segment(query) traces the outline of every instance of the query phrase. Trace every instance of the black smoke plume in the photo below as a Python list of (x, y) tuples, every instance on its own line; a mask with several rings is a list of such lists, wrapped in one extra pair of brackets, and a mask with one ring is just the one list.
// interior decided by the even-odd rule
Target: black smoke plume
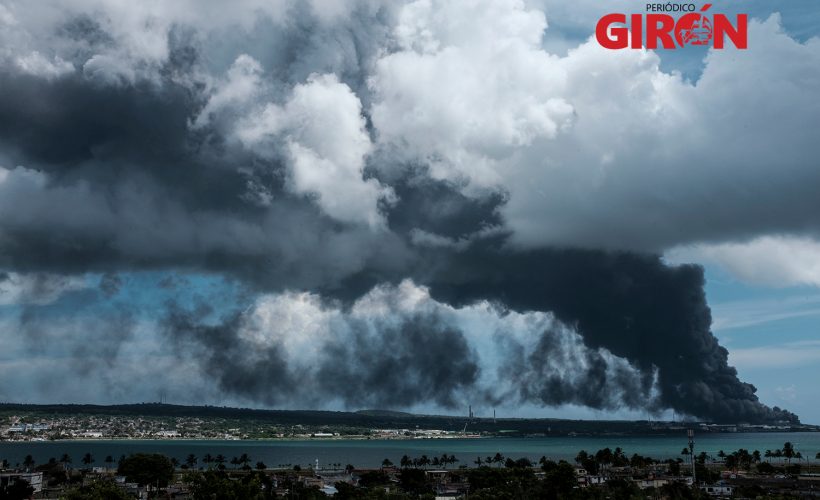
[(656, 369), (660, 395), (656, 405), (706, 419), (729, 422), (743, 421), (750, 422), (797, 421), (797, 416), (778, 408), (770, 408), (760, 403), (754, 386), (740, 381), (736, 369), (728, 365), (728, 354), (711, 332), (711, 314), (705, 298), (703, 269), (696, 265), (668, 266), (658, 256), (576, 249), (553, 249), (511, 252), (497, 242), (479, 245), (468, 251), (448, 255), (422, 282), (429, 284), (434, 298), (450, 304), (461, 305), (481, 300), (488, 300), (515, 311), (552, 311), (560, 321), (575, 327), (587, 346), (593, 349), (603, 348), (627, 360), (648, 378)]

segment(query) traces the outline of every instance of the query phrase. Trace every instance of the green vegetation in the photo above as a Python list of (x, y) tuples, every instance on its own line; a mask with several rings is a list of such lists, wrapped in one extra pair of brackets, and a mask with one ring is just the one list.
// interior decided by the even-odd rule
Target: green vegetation
[(265, 474), (251, 474), (245, 475), (238, 479), (233, 479), (222, 471), (209, 470), (204, 472), (193, 472), (185, 475), (183, 481), (188, 485), (191, 496), (194, 500), (263, 500), (275, 497), (270, 479)]
[(174, 473), (174, 466), (169, 458), (160, 454), (151, 454), (140, 453), (131, 455), (123, 460), (119, 465), (117, 473), (125, 477), (126, 481), (136, 483), (141, 486), (148, 485), (156, 485), (160, 487), (166, 487), (173, 477)]
[(133, 497), (129, 495), (121, 488), (112, 481), (108, 480), (98, 480), (90, 485), (77, 487), (66, 492), (62, 497), (63, 500), (133, 500)]

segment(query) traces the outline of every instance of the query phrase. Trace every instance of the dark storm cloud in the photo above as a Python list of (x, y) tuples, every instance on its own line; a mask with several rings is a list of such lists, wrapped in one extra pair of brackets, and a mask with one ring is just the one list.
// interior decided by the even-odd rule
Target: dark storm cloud
[[(71, 272), (150, 267), (192, 267), (230, 273), (267, 290), (314, 289), (352, 300), (382, 281), (397, 281), (409, 275), (431, 286), (435, 298), (456, 305), (486, 298), (519, 311), (553, 311), (561, 321), (576, 326), (590, 349), (604, 348), (636, 365), (647, 378), (657, 368), (661, 395), (657, 405), (712, 419), (772, 420), (776, 416), (757, 401), (753, 387), (741, 382), (709, 329), (711, 319), (703, 294), (703, 277), (700, 268), (664, 266), (657, 257), (574, 250), (517, 251), (480, 243), (463, 252), (443, 248), (413, 251), (408, 236), (414, 229), (456, 239), (499, 224), (496, 208), (505, 201), (501, 194), (478, 200), (467, 198), (445, 182), (426, 179), (396, 181), (398, 200), (387, 216), (392, 231), (388, 238), (330, 221), (308, 202), (278, 191), (275, 203), (263, 208), (243, 200), (248, 178), (234, 167), (263, 161), (220, 145), (203, 144), (187, 125), (197, 106), (197, 98), (170, 83), (160, 88), (98, 88), (73, 76), (52, 83), (4, 74), (7, 92), (0, 102), (0, 137), (17, 162), (42, 167), (54, 192), (43, 199), (65, 208), (32, 224), (14, 221), (25, 213), (12, 213), (4, 222), (3, 267)], [(281, 392), (290, 387), (285, 361), (274, 346), (256, 362), (241, 362), (247, 351), (231, 342), (232, 321), (221, 327), (200, 326), (184, 315), (173, 314), (171, 332), (194, 332), (212, 346), (204, 359), (210, 368), (229, 367), (219, 378), (222, 388), (273, 405), (279, 398), (266, 388), (271, 380), (282, 380)], [(523, 398), (549, 404), (571, 401), (597, 408), (612, 406), (611, 397), (588, 387), (604, 387), (634, 398), (634, 392), (615, 389), (615, 381), (604, 377), (604, 362), (590, 353), (584, 378), (572, 382), (544, 373), (541, 382), (524, 384)], [(395, 404), (400, 394), (406, 394), (405, 404), (416, 403), (420, 394), (442, 405), (452, 402), (446, 382), (411, 378), (419, 383), (418, 392), (387, 386), (378, 402)], [(363, 364), (351, 364), (348, 380), (367, 380), (371, 372), (357, 372)], [(465, 365), (459, 375), (474, 371), (468, 356), (456, 349)], [(404, 344), (404, 361), (422, 355)], [(535, 377), (546, 362), (533, 358)], [(459, 344), (445, 334), (442, 339), (449, 348)], [(646, 384), (638, 384), (639, 394), (646, 394)], [(71, 190), (85, 186), (89, 195)], [(37, 201), (26, 196), (21, 205)], [(31, 106), (37, 95), (42, 106)], [(442, 384), (438, 393), (430, 384)], [(456, 383), (468, 385), (469, 377)]]
[[(341, 223), (321, 211), (310, 199), (287, 192), (285, 165), (236, 145), (216, 124), (192, 129), (191, 124), (208, 100), (205, 65), (228, 65), (238, 54), (202, 54), (208, 40), (180, 25), (171, 29), (168, 39), (169, 56), (154, 76), (109, 84), (79, 71), (85, 59), (115, 39), (94, 19), (82, 16), (62, 24), (60, 34), (73, 42), (71, 60), (79, 70), (56, 78), (35, 77), (5, 66), (0, 71), (0, 159), (7, 169), (0, 201), (0, 267), (13, 271), (71, 274), (102, 272), (101, 290), (111, 298), (120, 287), (115, 273), (144, 269), (180, 269), (226, 273), (261, 291), (310, 290), (348, 305), (376, 285), (409, 277), (430, 287), (434, 298), (455, 307), (487, 299), (509, 310), (553, 312), (561, 322), (578, 330), (587, 349), (574, 361), (548, 331), (542, 334), (533, 353), (509, 358), (507, 370), (519, 400), (547, 405), (571, 403), (598, 408), (667, 408), (714, 420), (770, 421), (789, 416), (760, 405), (753, 387), (740, 381), (710, 329), (711, 317), (703, 293), (703, 271), (693, 266), (668, 267), (657, 256), (572, 249), (519, 250), (505, 246), (502, 235), (483, 240), (477, 233), (504, 225), (498, 210), (509, 200), (501, 191), (469, 198), (454, 184), (429, 178), (423, 169), (402, 178), (367, 171), (392, 187), (398, 199), (383, 206), (389, 231)], [(315, 398), (335, 396), (352, 405), (458, 404), (460, 395), (474, 391), (482, 368), (459, 328), (434, 316), (418, 315), (379, 325), (377, 336), (366, 326), (351, 320), (336, 338), (322, 343), (318, 380), (309, 381)], [(247, 51), (264, 64), (274, 97), (315, 72), (334, 72), (358, 94), (366, 109), (370, 98), (366, 80), (373, 56), (386, 45), (393, 12), (387, 9), (354, 12), (345, 24), (327, 26), (303, 7), (294, 7), (294, 21), (271, 30)], [(268, 405), (279, 405), (293, 397), (303, 378), (277, 342), (261, 348), (241, 336), (243, 312), (208, 321), (211, 310), (170, 306), (163, 322), (165, 337), (215, 379), (223, 392)], [(130, 313), (114, 314), (104, 327), (55, 330), (42, 310), (28, 309), (21, 321), (34, 344), (59, 338), (76, 360), (94, 356), (114, 364), (124, 339), (131, 338), (134, 320)], [(601, 348), (629, 362), (639, 373), (608, 361)], [(555, 370), (558, 361), (582, 365), (569, 376)], [(394, 162), (384, 153), (371, 161)], [(659, 395), (650, 394), (656, 375)]]
[(497, 190), (479, 198), (465, 196), (453, 183), (432, 179), (417, 171), (412, 175), (392, 181), (398, 200), (388, 215), (388, 221), (392, 230), (402, 234), (407, 234), (414, 230), (420, 230), (433, 234), (455, 239), (468, 237), (484, 229), (502, 225), (498, 209), (505, 201), (505, 195)]
[(209, 377), (213, 377), (224, 391), (255, 401), (270, 405), (281, 404), (297, 390), (297, 378), (288, 368), (288, 361), (283, 354), (279, 345), (274, 344), (262, 350), (243, 341), (237, 334), (242, 318), (241, 313), (235, 313), (212, 324), (203, 323), (200, 317), (211, 312), (208, 307), (201, 307), (195, 310), (185, 310), (172, 304), (164, 321), (164, 331), (179, 348), (188, 352), (193, 351), (194, 356), (199, 359), (203, 370)]
[[(312, 201), (283, 190), (283, 165), (231, 145), (214, 128), (192, 131), (189, 124), (205, 101), (195, 88), (183, 86), (166, 76), (158, 86), (155, 82), (113, 86), (100, 85), (79, 74), (48, 80), (6, 71), (0, 73), (0, 85), (5, 90), (0, 100), (0, 141), (7, 164), (27, 167), (11, 171), (0, 207), (4, 215), (0, 232), (0, 266), (20, 270), (64, 272), (105, 271), (112, 269), (187, 267), (234, 273), (267, 289), (331, 287), (348, 274), (376, 265), (391, 267), (390, 261), (407, 259), (400, 240), (392, 235), (377, 235), (362, 227), (345, 227), (322, 213)], [(197, 51), (183, 44), (174, 51), (188, 62), (166, 65), (175, 71), (190, 67)], [(263, 207), (256, 203), (248, 186), (264, 186), (273, 199)]]
[(66, 362), (81, 376), (95, 375), (104, 379), (108, 377), (116, 376), (116, 367), (120, 361), (119, 356), (123, 343), (131, 338), (134, 333), (136, 322), (133, 311), (127, 305), (118, 305), (102, 310), (93, 310), (96, 303), (91, 296), (87, 296), (76, 303), (77, 309), (88, 308), (94, 312), (92, 317), (77, 314), (77, 318), (63, 318), (48, 305), (42, 306), (31, 305), (24, 308), (20, 314), (19, 329), (30, 355), (35, 356), (46, 351), (59, 352), (62, 362)]
[(480, 369), (462, 333), (454, 327), (443, 323), (436, 317), (419, 315), (402, 319), (397, 325), (377, 324), (378, 332), (373, 332), (373, 326), (353, 319), (334, 332), (335, 336), (318, 346), (308, 346), (320, 350), (313, 367), (301, 366), (289, 358), (280, 341), (271, 342), (262, 347), (241, 334), (242, 328), (252, 328), (241, 311), (210, 322), (202, 319), (212, 312), (208, 306), (186, 310), (172, 304), (163, 322), (163, 330), (176, 346), (181, 356), (193, 356), (200, 359), (203, 372), (214, 379), (225, 393), (252, 401), (270, 405), (295, 404), (316, 404), (324, 400), (340, 400), (348, 407), (373, 407), (392, 408), (433, 402), (444, 407), (453, 407), (463, 402), (457, 395), (473, 388)]
[(398, 326), (384, 325), (375, 336), (362, 324), (351, 324), (352, 334), (330, 341), (323, 351), (324, 359), (318, 373), (320, 384), (327, 394), (342, 397), (350, 406), (391, 408), (431, 402), (450, 409), (464, 402), (456, 396), (458, 392), (473, 389), (479, 372), (479, 366), (462, 333), (454, 327), (443, 323), (434, 316), (416, 315), (402, 320)]

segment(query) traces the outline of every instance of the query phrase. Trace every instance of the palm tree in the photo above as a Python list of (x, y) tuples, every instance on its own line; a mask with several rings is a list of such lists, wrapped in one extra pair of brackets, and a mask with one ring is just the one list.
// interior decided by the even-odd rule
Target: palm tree
[(113, 456), (109, 455), (107, 456), (106, 456), (104, 460), (107, 465), (106, 466), (107, 468), (111, 468), (111, 464), (113, 464), (114, 460)]
[(210, 469), (210, 464), (214, 462), (214, 458), (208, 453), (206, 453), (203, 458), (203, 463), (205, 463)]
[(31, 454), (25, 456), (23, 463), (24, 467), (28, 470), (34, 466), (35, 465), (35, 461), (32, 456)]
[(223, 454), (218, 454), (214, 459), (214, 461), (218, 464), (217, 467), (218, 469), (222, 470), (225, 468), (224, 463), (226, 462), (226, 458)]
[(262, 471), (267, 469), (267, 467), (265, 463), (260, 461), (256, 463), (256, 469)]
[(412, 463), (411, 459), (406, 455), (403, 455), (401, 459), (400, 460), (400, 464), (401, 468), (408, 468)]
[(186, 464), (189, 468), (194, 468), (197, 462), (197, 456), (193, 454), (189, 454), (186, 458), (185, 460)]
[(474, 462), (477, 466), (478, 467), (480, 468), (483, 462), (482, 458), (479, 456)]
[(494, 457), (492, 459), (493, 462), (496, 463), (500, 464), (504, 462), (504, 457), (502, 454), (498, 453), (496, 453)]
[(429, 458), (425, 455), (422, 455), (419, 460), (419, 465), (426, 469), (426, 468), (431, 462)]
[(67, 454), (63, 454), (59, 461), (63, 464), (63, 468), (67, 470), (67, 464), (70, 464), (72, 461), (71, 457)]
[[(434, 457), (432, 460), (431, 464), (435, 467), (439, 467), (439, 466), (441, 463), (439, 457)], [(446, 461), (446, 458), (445, 459)]]
[(388, 468), (393, 466), (393, 463), (387, 458), (385, 458), (382, 463), (382, 468)]
[(82, 460), (83, 464), (87, 466), (87, 467), (91, 465), (95, 460), (92, 454), (91, 453), (87, 453), (83, 456)]
[(251, 462), (251, 458), (249, 457), (247, 453), (243, 453), (239, 458), (238, 460), (241, 465), (242, 463), (242, 468), (244, 469), (248, 468), (248, 464)]
[(613, 459), (612, 449), (608, 448), (608, 447), (598, 451), (595, 456), (596, 460), (606, 469), (608, 469), (608, 466), (612, 463)]
[(458, 462), (460, 460), (453, 455), (449, 455), (448, 460), (447, 458), (448, 463), (453, 464), (454, 464)]
[(773, 455), (772, 451), (769, 449), (767, 449), (764, 453), (764, 457), (767, 458), (767, 462), (769, 462)]
[(782, 456), (786, 458), (790, 465), (791, 460), (795, 455), (795, 450), (791, 442), (785, 442), (783, 446), (782, 452)]

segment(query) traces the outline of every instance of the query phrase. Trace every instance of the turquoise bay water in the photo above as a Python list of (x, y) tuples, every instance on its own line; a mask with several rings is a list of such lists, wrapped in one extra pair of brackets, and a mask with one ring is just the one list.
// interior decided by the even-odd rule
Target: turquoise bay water
[[(376, 467), (386, 458), (397, 464), (403, 454), (416, 458), (424, 454), (429, 457), (440, 456), (445, 453), (454, 455), (460, 460), (459, 464), (472, 465), (477, 456), (485, 457), (499, 452), (508, 457), (537, 459), (544, 456), (554, 459), (573, 459), (580, 449), (592, 452), (605, 447), (620, 447), (629, 455), (635, 453), (661, 459), (679, 457), (682, 449), (687, 443), (686, 434), (678, 436), (634, 436), (446, 439), (402, 440), (268, 440), (264, 441), (178, 440), (113, 440), (34, 442), (0, 442), (0, 460), (6, 459), (13, 465), (21, 462), (28, 453), (39, 463), (44, 463), (51, 457), (60, 458), (65, 452), (71, 456), (75, 467), (80, 467), (83, 455), (90, 452), (96, 460), (95, 465), (102, 466), (107, 455), (111, 455), (116, 460), (120, 455), (141, 452), (162, 453), (182, 461), (191, 453), (200, 458), (208, 453), (214, 456), (221, 454), (229, 459), (247, 452), (253, 462), (262, 461), (270, 467), (287, 464), (313, 465), (318, 458), (320, 466), (337, 463), (344, 465), (349, 463), (359, 467)], [(729, 452), (743, 447), (751, 451), (781, 448), (785, 441), (790, 441), (806, 457), (813, 459), (820, 450), (820, 432), (814, 433), (762, 433), (706, 434), (696, 436), (695, 451), (716, 455), (719, 450)]]

